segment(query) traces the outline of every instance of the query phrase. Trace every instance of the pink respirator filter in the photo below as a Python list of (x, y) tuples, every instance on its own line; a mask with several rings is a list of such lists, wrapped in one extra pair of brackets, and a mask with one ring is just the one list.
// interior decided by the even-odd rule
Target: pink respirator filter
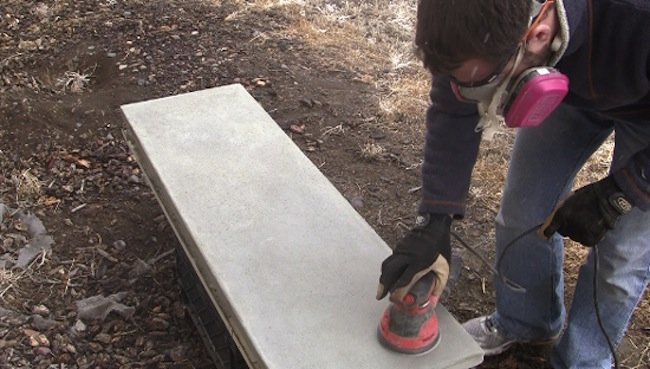
[(569, 80), (565, 75), (554, 70), (551, 71), (547, 70), (543, 74), (535, 73), (519, 82), (519, 86), (515, 87), (515, 94), (514, 98), (506, 107), (504, 116), (506, 125), (510, 127), (530, 127), (539, 125), (550, 115), (561, 102), (568, 93)]

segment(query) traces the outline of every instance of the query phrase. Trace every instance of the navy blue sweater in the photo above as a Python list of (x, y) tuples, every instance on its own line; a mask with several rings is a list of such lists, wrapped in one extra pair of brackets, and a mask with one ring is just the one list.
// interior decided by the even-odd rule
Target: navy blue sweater
[[(570, 78), (570, 91), (563, 102), (568, 105), (591, 110), (634, 122), (643, 131), (650, 131), (650, 0), (563, 0), (569, 24), (570, 40), (566, 51), (556, 67)], [(473, 167), (477, 157), (481, 136), (474, 131), (478, 120), (476, 105), (458, 102), (451, 91), (448, 77), (435, 77), (430, 91), (431, 103), (426, 116), (427, 131), (423, 169), (423, 197), (419, 208), (419, 212), (446, 213), (460, 217), (464, 215), (466, 199)], [(613, 174), (616, 182), (641, 210), (650, 210), (650, 142), (646, 148), (635, 154), (624, 167)]]

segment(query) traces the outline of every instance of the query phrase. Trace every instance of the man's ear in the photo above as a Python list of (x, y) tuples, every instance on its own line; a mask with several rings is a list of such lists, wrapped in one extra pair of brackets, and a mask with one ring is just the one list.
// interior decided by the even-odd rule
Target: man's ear
[(554, 9), (550, 9), (535, 25), (535, 21), (533, 28), (528, 30), (526, 37), (527, 51), (532, 54), (538, 57), (546, 58), (551, 50), (559, 25), (556, 12)]
[(534, 27), (529, 33), (528, 37), (526, 41), (527, 45), (527, 51), (535, 55), (542, 55), (546, 53), (554, 37), (551, 26), (543, 22)]

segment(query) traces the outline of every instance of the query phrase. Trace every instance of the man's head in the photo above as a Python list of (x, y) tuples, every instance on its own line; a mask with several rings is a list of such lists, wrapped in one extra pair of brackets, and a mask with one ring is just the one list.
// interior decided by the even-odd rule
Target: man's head
[(548, 58), (551, 43), (557, 30), (556, 20), (553, 12), (544, 11), (534, 23), (530, 24), (534, 11), (540, 9), (539, 5), (533, 7), (534, 0), (420, 0), (418, 7), (415, 42), (418, 53), (424, 64), (434, 75), (447, 75), (460, 84), (470, 86), (483, 84), (509, 72), (520, 46), (524, 45), (524, 56), (518, 69), (523, 70), (531, 66), (543, 64)]
[(449, 77), (452, 90), (459, 100), (476, 102), (480, 118), (479, 127), (492, 126), (501, 122), (512, 127), (534, 126), (540, 124), (561, 102), (568, 92), (568, 78), (553, 68), (545, 67), (567, 41), (557, 37), (559, 26), (554, 0), (419, 0), (416, 30), (416, 45), (424, 64), (434, 75), (444, 75)]

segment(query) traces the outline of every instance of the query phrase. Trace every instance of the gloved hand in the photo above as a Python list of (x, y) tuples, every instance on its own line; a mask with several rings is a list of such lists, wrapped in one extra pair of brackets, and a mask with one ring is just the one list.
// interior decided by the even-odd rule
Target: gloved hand
[(407, 233), (394, 249), (392, 255), (384, 260), (381, 267), (382, 271), (376, 297), (379, 301), (390, 292), (390, 301), (400, 303), (412, 287), (417, 281), (429, 272), (434, 272), (437, 278), (433, 291), (434, 295), (440, 296), (446, 284), (449, 273), (449, 261), (451, 256), (450, 237), (451, 216), (442, 214), (426, 214), (418, 216), (416, 226)]
[(579, 189), (562, 203), (557, 208), (540, 229), (540, 233), (544, 238), (548, 238), (556, 232), (586, 246), (592, 247), (601, 240), (607, 231), (614, 228), (619, 217), (632, 209), (633, 204), (623, 193), (612, 177), (608, 176), (600, 181), (592, 183)]

